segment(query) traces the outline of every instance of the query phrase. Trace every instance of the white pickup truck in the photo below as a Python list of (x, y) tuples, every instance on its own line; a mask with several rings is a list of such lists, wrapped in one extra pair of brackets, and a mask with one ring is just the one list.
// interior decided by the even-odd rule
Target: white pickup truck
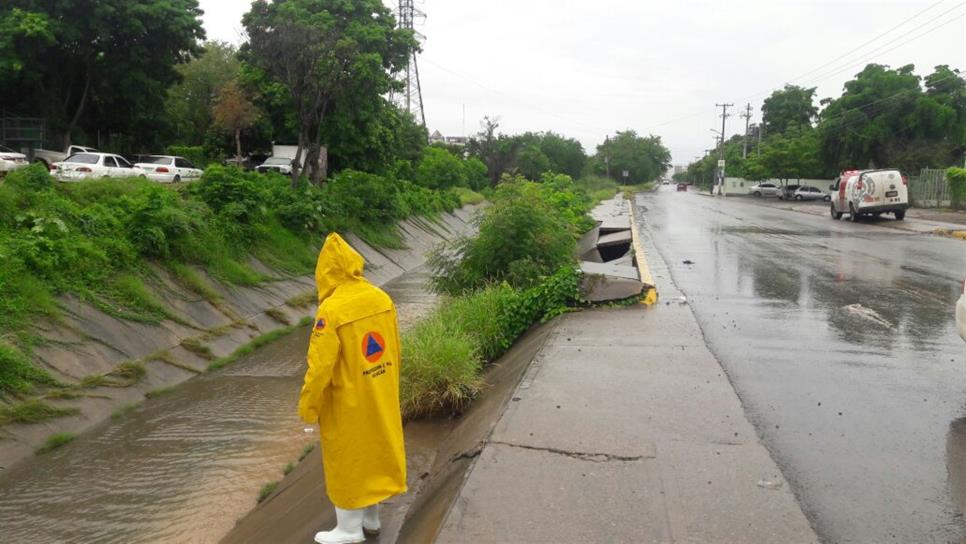
[(70, 156), (79, 153), (85, 153), (96, 152), (96, 149), (89, 147), (74, 145), (70, 145), (65, 152), (61, 152), (41, 149), (24, 150), (24, 153), (29, 157), (32, 162), (36, 162), (43, 163), (49, 170), (52, 164), (63, 161)]

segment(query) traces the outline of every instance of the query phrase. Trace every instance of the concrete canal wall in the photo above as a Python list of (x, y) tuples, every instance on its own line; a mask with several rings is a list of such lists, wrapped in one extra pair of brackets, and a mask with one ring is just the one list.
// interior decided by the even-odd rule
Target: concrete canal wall
[[(77, 388), (78, 398), (44, 398), (49, 405), (79, 409), (79, 414), (34, 424), (12, 424), (0, 429), (0, 467), (8, 468), (36, 450), (51, 434), (63, 432), (80, 433), (105, 420), (124, 407), (144, 400), (146, 395), (171, 387), (205, 371), (213, 360), (229, 356), (259, 336), (296, 324), (304, 317), (314, 315), (316, 303), (313, 275), (293, 276), (274, 270), (252, 257), (249, 266), (272, 280), (253, 287), (224, 286), (200, 268), (194, 271), (212, 286), (218, 297), (198, 295), (159, 267), (154, 267), (147, 286), (172, 317), (157, 324), (137, 322), (119, 318), (71, 295), (61, 298), (62, 311), (58, 319), (38, 322), (34, 327), (40, 340), (34, 351), (35, 362), (64, 384), (79, 384), (99, 375), (98, 386)], [(424, 264), (429, 251), (438, 243), (472, 232), (473, 206), (434, 219), (411, 218), (398, 224), (405, 249), (375, 248), (349, 232), (345, 238), (366, 258), (368, 279), (380, 285)], [(145, 371), (140, 379), (127, 379), (117, 368), (131, 362), (141, 364)]]

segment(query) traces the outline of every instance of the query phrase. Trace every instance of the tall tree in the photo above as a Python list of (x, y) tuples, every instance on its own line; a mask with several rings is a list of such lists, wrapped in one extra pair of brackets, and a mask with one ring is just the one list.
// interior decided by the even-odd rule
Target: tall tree
[(580, 142), (575, 139), (566, 137), (552, 132), (546, 132), (541, 135), (539, 146), (544, 155), (548, 158), (550, 165), (550, 170), (568, 175), (574, 179), (578, 179), (582, 174), (587, 160), (587, 156)]
[[(340, 100), (354, 100), (366, 97), (376, 100), (394, 87), (393, 73), (405, 64), (409, 55), (417, 45), (411, 31), (399, 29), (389, 9), (379, 0), (276, 0), (270, 3), (266, 0), (256, 0), (242, 19), (250, 40), (242, 47), (247, 59), (287, 88), (298, 122), (298, 150), (295, 162), (298, 166), (304, 149), (312, 182), (320, 183), (322, 174), (318, 161), (322, 140), (322, 126), (332, 104)], [(300, 173), (296, 166), (292, 174), (294, 184)]]
[[(618, 131), (615, 136), (607, 139), (604, 143), (597, 146), (597, 153), (594, 159), (594, 167), (597, 172), (602, 174), (606, 172), (608, 164), (611, 177), (621, 182), (626, 181), (630, 183), (637, 184), (655, 180), (670, 167), (670, 152), (663, 144), (660, 137), (651, 135), (646, 137), (640, 137), (634, 130)], [(622, 175), (625, 170), (628, 174), (626, 179)]]
[(260, 118), (260, 113), (237, 82), (232, 80), (222, 87), (215, 102), (212, 112), (213, 122), (216, 127), (233, 136), (235, 144), (236, 158), (239, 162), (242, 158), (241, 139), (241, 133), (251, 127)]
[(236, 48), (229, 44), (220, 42), (206, 42), (203, 47), (203, 52), (196, 58), (187, 63), (177, 67), (181, 80), (170, 88), (165, 104), (167, 117), (171, 120), (173, 136), (177, 142), (189, 145), (201, 145), (212, 123), (212, 110), (219, 91), (227, 84), (239, 77), (240, 63), (237, 57)]
[(521, 142), (520, 138), (512, 138), (503, 134), (498, 134), (499, 118), (486, 116), (481, 123), (481, 130), (476, 137), (471, 138), (467, 146), (467, 151), (472, 155), (482, 161), (486, 166), (491, 185), (496, 187), (504, 173), (512, 173), (516, 168), (516, 162)]
[(820, 127), (820, 145), (823, 161), (832, 169), (855, 167), (896, 167), (909, 171), (928, 166), (944, 167), (954, 163), (966, 148), (964, 121), (964, 81), (961, 75), (942, 65), (927, 77), (925, 92), (912, 64), (892, 70), (885, 65), (870, 64), (845, 85), (845, 90), (841, 97), (828, 101), (821, 115)]
[(766, 135), (785, 133), (790, 127), (799, 127), (810, 126), (816, 117), (818, 110), (814, 103), (816, 88), (807, 88), (786, 84), (783, 89), (774, 91), (771, 95), (764, 100), (762, 107), (762, 118)]
[(63, 143), (68, 145), (75, 130), (81, 129), (90, 134), (96, 131), (125, 131), (133, 139), (150, 138), (155, 119), (159, 118), (167, 87), (179, 78), (175, 65), (187, 61), (198, 49), (197, 42), (204, 37), (197, 0), (83, 0), (54, 2), (43, 0), (6, 0), (0, 9), (0, 97), (6, 103), (15, 103), (26, 112), (45, 117), (51, 130), (63, 135)]

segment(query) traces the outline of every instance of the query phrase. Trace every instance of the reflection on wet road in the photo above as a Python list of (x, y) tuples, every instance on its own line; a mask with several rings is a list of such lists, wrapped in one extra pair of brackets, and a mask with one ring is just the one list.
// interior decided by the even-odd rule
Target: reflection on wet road
[[(166, 395), (149, 401), (116, 421), (109, 422), (60, 450), (26, 461), (0, 478), (0, 542), (60, 543), (64, 542), (183, 543), (217, 542), (253, 506), (261, 485), (281, 478), (284, 465), (297, 459), (306, 444), (317, 442), (317, 434), (307, 434), (295, 411), (308, 341), (307, 332), (296, 332), (258, 351), (222, 371), (193, 379)], [(435, 298), (424, 291), (425, 272), (412, 272), (385, 286), (396, 301), (403, 324), (432, 307)]]
[(856, 224), (769, 208), (736, 199), (727, 200), (663, 191), (637, 197), (654, 242), (670, 267), (677, 287), (688, 296), (712, 349), (728, 373), (762, 439), (785, 472), (810, 519), (824, 540), (832, 542), (958, 542), (966, 539), (966, 422), (966, 347), (954, 330), (954, 306), (966, 267), (966, 244), (867, 224)]

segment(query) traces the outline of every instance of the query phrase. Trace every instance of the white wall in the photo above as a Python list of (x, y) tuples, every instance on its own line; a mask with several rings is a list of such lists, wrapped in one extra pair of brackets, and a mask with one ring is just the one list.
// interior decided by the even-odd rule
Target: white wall
[(759, 183), (769, 182), (779, 186), (786, 184), (792, 184), (815, 187), (825, 192), (828, 192), (828, 186), (832, 184), (834, 180), (820, 179), (805, 179), (797, 180), (793, 179), (783, 182), (778, 179), (771, 179), (760, 182), (746, 180), (742, 178), (726, 177), (725, 180), (724, 190), (726, 195), (746, 195), (750, 193), (750, 188)]

